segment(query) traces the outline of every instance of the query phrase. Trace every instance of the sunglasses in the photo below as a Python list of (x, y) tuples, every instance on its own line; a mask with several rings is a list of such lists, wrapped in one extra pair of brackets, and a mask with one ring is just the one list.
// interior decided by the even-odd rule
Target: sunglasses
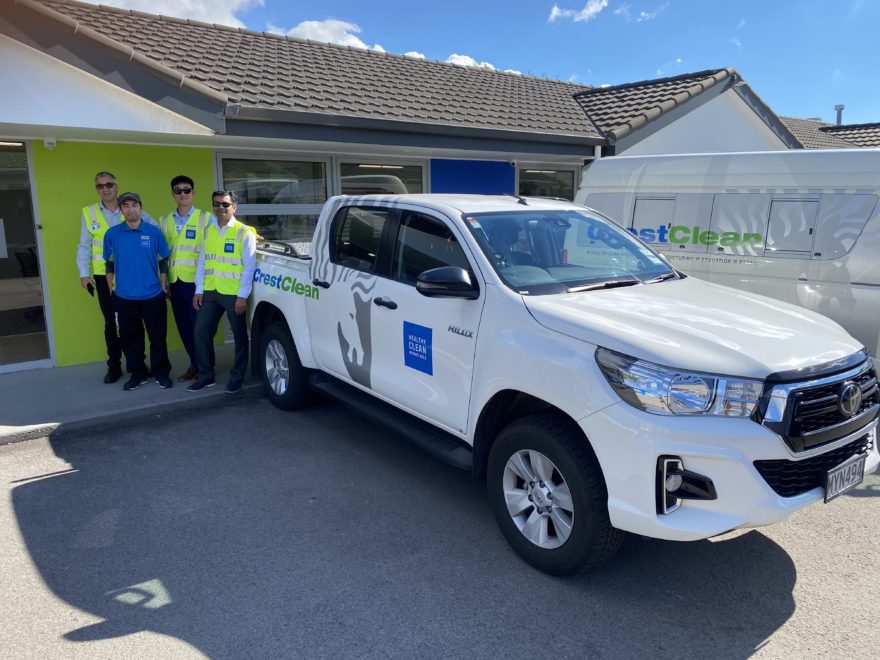
[(212, 206), (216, 208), (218, 207), (222, 207), (225, 209), (235, 205), (234, 204), (230, 202), (213, 201)]
[(174, 188), (172, 192), (176, 195), (184, 194), (188, 194), (192, 193), (193, 188)]
[(110, 182), (108, 183), (102, 183), (104, 184), (99, 183), (95, 184), (95, 189), (97, 190), (106, 189), (110, 189), (116, 186), (116, 182)]

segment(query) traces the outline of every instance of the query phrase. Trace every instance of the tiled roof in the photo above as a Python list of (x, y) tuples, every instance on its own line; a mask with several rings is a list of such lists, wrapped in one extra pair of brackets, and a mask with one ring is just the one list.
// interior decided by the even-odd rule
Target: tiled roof
[(826, 132), (825, 127), (832, 126), (817, 119), (805, 119), (779, 116), (782, 121), (804, 146), (808, 149), (856, 148), (855, 145)]
[(663, 114), (677, 107), (724, 80), (736, 81), (738, 77), (734, 69), (726, 68), (688, 74), (662, 79), (657, 79), (608, 87), (592, 88), (579, 93), (574, 97), (602, 133), (618, 139), (639, 128)]
[(250, 107), (466, 127), (485, 128), (601, 139), (572, 96), (588, 87), (565, 82), (456, 65), (279, 36), (67, 0), (42, 0), (41, 4), (110, 39), (121, 42), (143, 56), (168, 67), (227, 96), (230, 103)]
[(880, 147), (880, 123), (869, 123), (865, 124), (833, 125), (820, 129), (830, 137), (838, 138), (859, 147)]

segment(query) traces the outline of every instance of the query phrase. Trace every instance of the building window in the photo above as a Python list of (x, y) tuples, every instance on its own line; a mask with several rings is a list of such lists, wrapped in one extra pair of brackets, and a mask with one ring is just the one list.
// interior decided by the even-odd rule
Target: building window
[(375, 163), (340, 163), (340, 173), (341, 193), (345, 195), (392, 194), (419, 193), (423, 192), (423, 168), (418, 165), (402, 165)]
[(574, 170), (538, 169), (523, 168), (519, 170), (519, 194), (524, 196), (558, 198), (573, 201), (575, 192), (575, 174)]
[(282, 241), (310, 239), (321, 207), (328, 197), (327, 174), (327, 163), (322, 161), (271, 160), (264, 159), (220, 158), (220, 166), (223, 188), (235, 192), (239, 199), (237, 215), (238, 219), (256, 228), (257, 232), (265, 239)]

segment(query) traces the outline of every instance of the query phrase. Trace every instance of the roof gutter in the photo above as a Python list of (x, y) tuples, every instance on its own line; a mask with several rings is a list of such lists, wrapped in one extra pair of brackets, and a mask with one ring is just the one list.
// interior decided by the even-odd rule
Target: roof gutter
[(512, 140), (549, 144), (561, 144), (586, 147), (600, 146), (606, 144), (606, 140), (600, 137), (571, 134), (558, 134), (535, 131), (518, 131), (499, 129), (461, 126), (462, 125), (402, 121), (331, 114), (250, 107), (231, 104), (227, 107), (225, 118), (253, 122), (270, 122), (274, 124), (294, 124), (357, 130), (436, 135), (466, 138), (497, 140)]

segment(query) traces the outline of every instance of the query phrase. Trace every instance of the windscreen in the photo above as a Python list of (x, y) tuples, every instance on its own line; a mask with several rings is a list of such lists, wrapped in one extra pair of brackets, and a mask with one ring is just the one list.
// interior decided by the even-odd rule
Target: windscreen
[(462, 216), (475, 239), (504, 282), (521, 294), (538, 295), (655, 282), (677, 277), (676, 273), (664, 258), (609, 220), (576, 210), (558, 210), (542, 211), (523, 209), (523, 211), (469, 214)]

